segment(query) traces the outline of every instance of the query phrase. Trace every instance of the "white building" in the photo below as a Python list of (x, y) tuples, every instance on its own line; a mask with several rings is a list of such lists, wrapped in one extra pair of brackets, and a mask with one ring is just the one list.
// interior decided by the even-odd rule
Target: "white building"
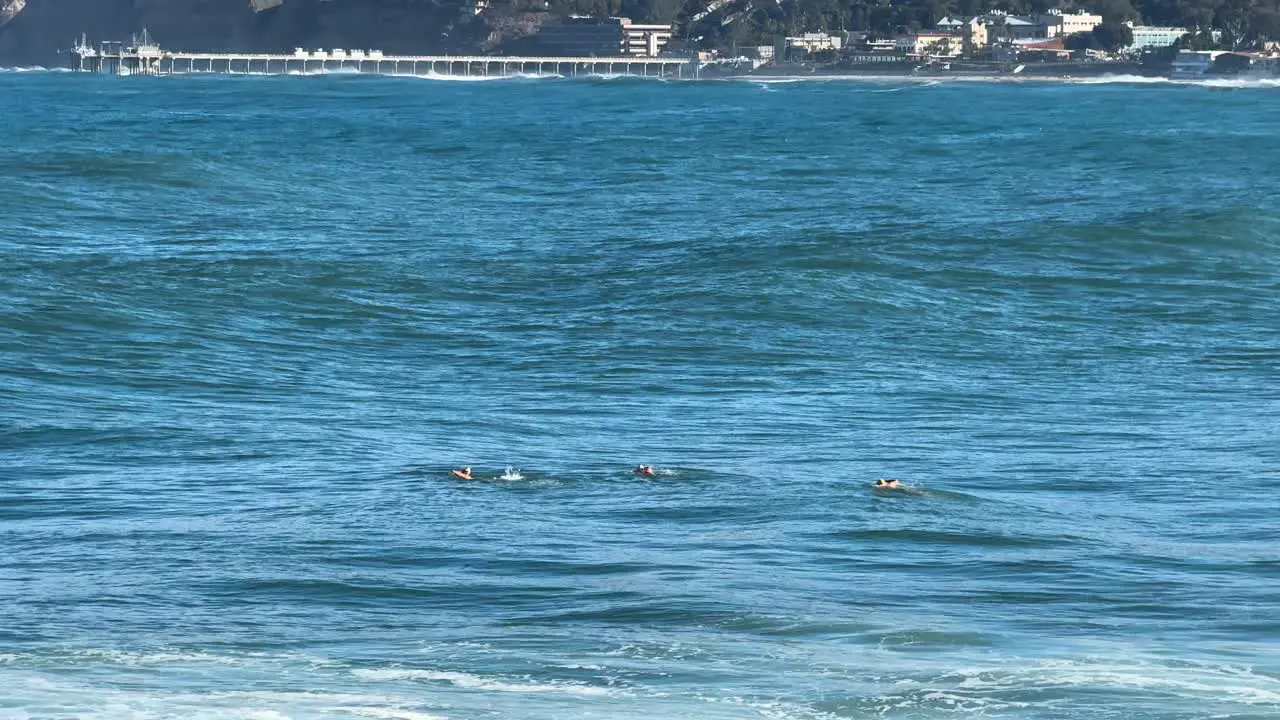
[(900, 52), (915, 55), (959, 56), (963, 51), (964, 43), (962, 38), (948, 33), (919, 33), (899, 36), (895, 40), (895, 49)]
[(628, 22), (623, 24), (624, 42), (624, 54), (643, 57), (657, 57), (661, 51), (669, 42), (673, 36), (673, 29), (671, 25), (662, 25), (632, 24)]
[(827, 51), (839, 51), (842, 46), (842, 39), (838, 36), (832, 36), (825, 33), (805, 33), (799, 36), (785, 38), (787, 48), (812, 53)]
[(1103, 16), (1082, 11), (1074, 13), (1064, 13), (1059, 10), (1051, 10), (1046, 14), (1039, 17), (1039, 23), (1045, 26), (1047, 38), (1063, 37), (1078, 33), (1090, 32), (1103, 23)]
[(1168, 47), (1190, 32), (1187, 28), (1173, 27), (1160, 27), (1135, 25), (1131, 22), (1127, 22), (1133, 33), (1133, 41), (1129, 47), (1137, 49)]

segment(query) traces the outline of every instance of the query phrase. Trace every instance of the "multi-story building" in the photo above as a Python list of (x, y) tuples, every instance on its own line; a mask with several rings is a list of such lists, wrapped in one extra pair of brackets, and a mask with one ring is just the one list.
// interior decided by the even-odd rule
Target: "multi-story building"
[(961, 54), (964, 49), (964, 42), (962, 37), (949, 33), (918, 33), (899, 36), (895, 40), (895, 49), (903, 53), (917, 55), (932, 55), (953, 57)]
[(1064, 13), (1059, 10), (1050, 10), (1049, 12), (1037, 17), (1038, 23), (1044, 27), (1045, 31), (1044, 37), (1048, 38), (1063, 37), (1078, 33), (1090, 32), (1103, 23), (1103, 16), (1082, 11), (1074, 13)]
[(621, 17), (607, 18), (581, 17), (574, 16), (557, 23), (543, 25), (534, 38), (542, 51), (548, 55), (586, 57), (657, 56), (672, 38), (673, 33), (671, 25), (647, 25), (635, 24), (628, 18)]
[(939, 32), (949, 34), (957, 38), (966, 54), (975, 54), (989, 45), (991, 40), (989, 30), (989, 19), (982, 16), (974, 16), (964, 18), (946, 17), (936, 23), (935, 29)]
[(671, 25), (648, 24), (632, 24), (628, 18), (618, 18), (622, 21), (623, 35), (623, 54), (642, 57), (657, 57), (673, 37), (673, 29)]
[(1175, 27), (1162, 27), (1135, 25), (1131, 22), (1127, 22), (1133, 32), (1133, 40), (1130, 47), (1134, 49), (1140, 49), (1166, 47), (1170, 46), (1190, 32), (1187, 28)]

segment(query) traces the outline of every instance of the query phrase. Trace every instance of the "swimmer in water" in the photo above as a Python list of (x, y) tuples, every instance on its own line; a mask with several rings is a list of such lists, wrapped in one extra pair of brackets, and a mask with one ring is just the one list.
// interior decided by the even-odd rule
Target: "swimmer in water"
[(634, 474), (638, 476), (651, 477), (655, 476), (655, 471), (652, 465), (647, 465), (641, 464), (636, 467)]
[(470, 466), (469, 466), (459, 470), (452, 470), (451, 473), (455, 476), (461, 479), (467, 480), (471, 480), (473, 479)]
[(902, 489), (902, 487), (899, 480), (895, 479), (879, 479), (874, 483), (873, 487), (877, 489)]

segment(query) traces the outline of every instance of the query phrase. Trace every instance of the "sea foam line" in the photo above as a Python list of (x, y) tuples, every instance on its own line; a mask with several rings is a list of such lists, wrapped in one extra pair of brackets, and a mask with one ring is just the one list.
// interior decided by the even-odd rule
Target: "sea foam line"
[(390, 682), (407, 680), (420, 681), (445, 682), (462, 689), (517, 693), (560, 693), (570, 695), (604, 697), (617, 695), (617, 691), (607, 688), (564, 682), (544, 683), (522, 682), (518, 683), (494, 679), (468, 673), (404, 668), (385, 668), (381, 669), (357, 669), (352, 671), (353, 676), (372, 681)]

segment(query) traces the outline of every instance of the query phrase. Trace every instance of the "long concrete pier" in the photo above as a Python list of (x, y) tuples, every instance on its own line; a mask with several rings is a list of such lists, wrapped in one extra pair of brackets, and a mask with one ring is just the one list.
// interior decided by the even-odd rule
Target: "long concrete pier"
[(429, 74), (463, 77), (506, 77), (524, 75), (555, 75), (559, 76), (620, 75), (666, 78), (696, 78), (699, 74), (699, 61), (690, 58), (622, 56), (610, 57), (414, 56), (385, 56), (380, 51), (298, 50), (293, 54), (199, 53), (165, 51), (144, 37), (144, 41), (130, 44), (108, 42), (92, 48), (84, 39), (72, 50), (77, 71), (119, 75), (161, 75), (207, 73), (230, 74), (299, 74), (333, 72), (352, 72), (396, 76), (413, 76)]

